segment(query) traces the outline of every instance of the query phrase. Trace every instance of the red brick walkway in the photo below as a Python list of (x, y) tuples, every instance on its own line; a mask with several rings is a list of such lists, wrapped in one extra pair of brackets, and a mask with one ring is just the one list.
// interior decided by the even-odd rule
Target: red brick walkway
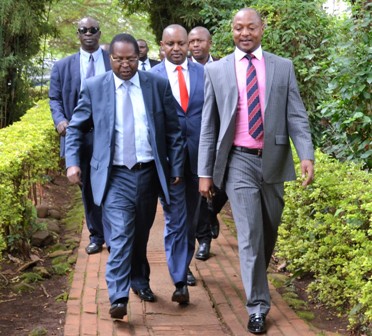
[[(193, 260), (191, 268), (197, 279), (197, 286), (189, 287), (190, 297), (190, 304), (184, 307), (172, 302), (171, 297), (174, 288), (170, 279), (166, 263), (163, 242), (163, 214), (160, 206), (151, 234), (148, 249), (148, 255), (151, 267), (151, 287), (157, 297), (157, 301), (153, 303), (141, 302), (139, 298), (131, 292), (128, 313), (123, 321), (113, 321), (108, 313), (110, 306), (105, 279), (105, 264), (109, 253), (105, 250), (99, 254), (88, 256), (85, 252), (85, 247), (89, 242), (87, 230), (84, 226), (73, 280), (67, 305), (67, 311), (64, 336), (84, 336), (88, 335), (111, 336), (137, 335), (142, 336), (169, 336), (196, 335), (208, 336), (243, 335), (252, 335), (246, 330), (248, 316), (245, 307), (245, 296), (240, 277), (239, 262), (237, 251), (237, 241), (222, 222), (219, 238), (212, 241), (212, 257), (206, 261)], [(267, 320), (268, 329), (266, 336), (309, 336), (317, 334), (291, 310), (274, 288), (270, 287), (272, 299), (272, 308)]]

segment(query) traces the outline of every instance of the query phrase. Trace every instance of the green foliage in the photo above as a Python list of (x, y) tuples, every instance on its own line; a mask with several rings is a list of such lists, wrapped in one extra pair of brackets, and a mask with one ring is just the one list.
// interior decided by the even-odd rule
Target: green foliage
[(331, 63), (326, 72), (326, 76), (332, 78), (328, 84), (329, 99), (323, 101), (321, 108), (321, 114), (325, 128), (322, 140), (322, 146), (326, 152), (341, 160), (351, 160), (362, 163), (371, 170), (372, 166), (372, 106), (371, 102), (372, 92), (371, 88), (372, 80), (372, 52), (371, 15), (372, 3), (363, 4), (358, 0), (353, 9), (353, 16), (341, 22), (338, 32), (339, 43), (330, 51), (330, 57)]
[(341, 163), (317, 150), (316, 157), (316, 178), (313, 184), (305, 189), (301, 187), (299, 181), (287, 183), (285, 189), (286, 193), (285, 198), (286, 206), (283, 213), (282, 224), (279, 229), (278, 250), (278, 255), (285, 258), (289, 263), (288, 269), (297, 274), (311, 273), (315, 280), (309, 285), (308, 290), (312, 298), (330, 307), (338, 309), (340, 313), (349, 312), (350, 328), (367, 328), (372, 322), (372, 292), (371, 288), (372, 272), (372, 232), (371, 228), (372, 214), (372, 196), (370, 189), (372, 178), (370, 174), (351, 162)]
[(48, 0), (29, 1), (23, 0), (2, 0), (0, 3), (0, 113), (0, 128), (4, 127), (19, 119), (27, 109), (31, 107), (32, 102), (28, 94), (28, 82), (24, 75), (24, 71), (31, 58), (38, 53), (40, 45), (40, 37), (52, 33), (52, 27), (46, 23), (46, 16)]
[(10, 126), (0, 130), (0, 204), (0, 253), (6, 248), (17, 251), (27, 256), (29, 252), (29, 245), (28, 241), (31, 233), (34, 214), (34, 205), (37, 201), (34, 193), (35, 185), (45, 183), (48, 171), (58, 169), (59, 153), (58, 138), (53, 126), (48, 101), (40, 101), (36, 106), (32, 108), (22, 117), (21, 121), (17, 122)]
[(26, 283), (33, 283), (44, 280), (43, 279), (43, 278), (40, 274), (31, 272), (29, 272), (22, 274), (20, 277), (21, 280)]
[(46, 56), (50, 58), (61, 58), (65, 56), (78, 51), (80, 44), (77, 34), (77, 24), (80, 19), (86, 16), (91, 16), (99, 21), (102, 34), (101, 35), (100, 43), (110, 43), (114, 35), (123, 32), (129, 33), (138, 38), (142, 38), (148, 41), (151, 50), (153, 50), (155, 57), (158, 53), (158, 46), (155, 42), (154, 36), (148, 26), (148, 19), (146, 13), (136, 12), (131, 15), (124, 15), (118, 1), (92, 0), (78, 0), (74, 1), (66, 0), (59, 0), (54, 3), (51, 9), (50, 16), (50, 22), (55, 22), (58, 30), (58, 34), (47, 41)]

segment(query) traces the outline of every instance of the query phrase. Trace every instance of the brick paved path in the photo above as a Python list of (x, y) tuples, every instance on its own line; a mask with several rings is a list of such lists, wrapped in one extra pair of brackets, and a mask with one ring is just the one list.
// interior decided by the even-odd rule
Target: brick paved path
[[(221, 222), (221, 232), (218, 239), (212, 241), (212, 257), (204, 262), (193, 259), (191, 268), (197, 279), (197, 286), (189, 287), (190, 297), (190, 304), (184, 307), (172, 302), (171, 297), (174, 288), (169, 275), (166, 263), (163, 242), (163, 215), (160, 206), (151, 234), (148, 249), (148, 255), (151, 268), (151, 287), (157, 297), (157, 301), (153, 303), (142, 302), (136, 295), (131, 292), (127, 315), (124, 320), (114, 321), (109, 316), (110, 305), (105, 280), (105, 264), (109, 253), (104, 249), (102, 253), (88, 256), (85, 252), (85, 247), (89, 241), (89, 232), (84, 225), (73, 281), (68, 299), (64, 336), (84, 336), (88, 335), (111, 336), (137, 335), (142, 336), (171, 336), (198, 335), (202, 336), (251, 335), (246, 329), (248, 317), (245, 307), (245, 296), (240, 277), (237, 241), (224, 224)], [(272, 308), (267, 318), (268, 336), (309, 336), (317, 334), (291, 310), (274, 288), (270, 287), (272, 299)]]

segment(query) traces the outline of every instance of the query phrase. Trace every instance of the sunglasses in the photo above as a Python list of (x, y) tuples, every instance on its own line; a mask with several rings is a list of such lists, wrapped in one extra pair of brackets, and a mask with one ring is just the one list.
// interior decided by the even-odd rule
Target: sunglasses
[(85, 33), (90, 32), (91, 34), (95, 34), (101, 29), (98, 27), (89, 27), (91, 28), (83, 27), (79, 27), (78, 29), (78, 33), (81, 34), (87, 34)]

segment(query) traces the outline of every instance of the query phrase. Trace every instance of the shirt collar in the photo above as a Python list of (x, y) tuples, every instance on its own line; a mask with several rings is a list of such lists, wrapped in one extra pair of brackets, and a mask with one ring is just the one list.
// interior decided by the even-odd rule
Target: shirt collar
[[(235, 50), (235, 60), (239, 61), (243, 59), (247, 53), (243, 51), (236, 47)], [(250, 53), (251, 54), (252, 54), (259, 60), (261, 60), (263, 56), (263, 53), (261, 45), (257, 48), (257, 49)]]
[[(138, 72), (138, 70), (135, 75), (129, 80), (132, 84), (139, 88), (140, 88), (140, 82)], [(116, 73), (113, 73), (114, 77), (115, 86), (115, 90), (119, 89), (122, 84), (123, 84), (124, 80), (121, 79), (114, 74)]]
[[(213, 62), (213, 59), (211, 55), (209, 54), (208, 60), (207, 60), (206, 64)], [(191, 58), (194, 63), (198, 63), (198, 62), (192, 55)]]
[[(178, 65), (172, 63), (166, 59), (165, 60), (165, 66), (167, 70), (167, 71), (174, 72), (176, 71), (176, 68)], [(183, 70), (188, 70), (188, 66), (187, 57), (185, 60), (181, 65)]]
[(99, 57), (102, 53), (102, 49), (100, 48), (98, 48), (95, 52), (91, 53), (90, 53), (86, 51), (81, 48), (80, 49), (80, 54), (85, 58), (89, 59), (90, 55), (93, 54), (94, 61), (97, 61)]

